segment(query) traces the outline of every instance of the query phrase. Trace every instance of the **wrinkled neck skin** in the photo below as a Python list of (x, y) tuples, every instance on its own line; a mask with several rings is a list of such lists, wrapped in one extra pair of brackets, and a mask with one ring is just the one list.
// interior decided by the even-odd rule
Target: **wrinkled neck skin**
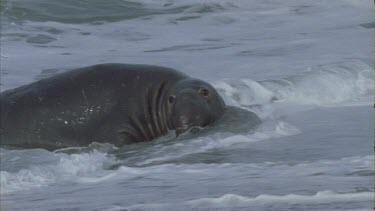
[(124, 140), (125, 143), (130, 142), (130, 143), (134, 142), (150, 141), (161, 136), (166, 135), (169, 131), (174, 129), (171, 125), (167, 116), (167, 107), (165, 99), (167, 94), (168, 89), (172, 84), (165, 81), (155, 86), (149, 87), (144, 97), (142, 105), (142, 112), (132, 115), (128, 117), (129, 124), (120, 130), (120, 134), (125, 135)]
[[(129, 115), (129, 124), (120, 132), (126, 135), (125, 142), (129, 140), (133, 142), (150, 141), (154, 139), (167, 134), (174, 129), (176, 136), (189, 130), (194, 127), (204, 127), (212, 123), (221, 117), (225, 111), (225, 104), (214, 88), (209, 84), (198, 79), (186, 78), (173, 83), (165, 81), (157, 85), (149, 87), (141, 104), (142, 109), (138, 113)], [(203, 89), (208, 94), (202, 94)]]

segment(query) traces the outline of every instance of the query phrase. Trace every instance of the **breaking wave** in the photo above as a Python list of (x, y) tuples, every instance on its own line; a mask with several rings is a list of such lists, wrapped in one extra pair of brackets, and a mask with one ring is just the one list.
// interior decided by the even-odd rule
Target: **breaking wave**
[(272, 80), (255, 81), (248, 79), (244, 79), (237, 81), (230, 80), (214, 82), (214, 86), (223, 94), (229, 104), (244, 106), (252, 106), (276, 103), (290, 103), (304, 105), (325, 105), (336, 104), (349, 101), (356, 101), (361, 100), (361, 97), (368, 96), (372, 96), (374, 86), (373, 82), (372, 67), (361, 61), (349, 61), (313, 67), (307, 71), (299, 75), (294, 75)]

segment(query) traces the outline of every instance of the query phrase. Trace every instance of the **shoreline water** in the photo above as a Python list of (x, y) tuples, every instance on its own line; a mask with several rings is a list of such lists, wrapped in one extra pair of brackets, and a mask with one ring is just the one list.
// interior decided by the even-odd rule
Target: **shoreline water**
[(110, 145), (92, 145), (88, 147), (51, 152), (40, 149), (19, 150), (0, 148), (1, 168), (0, 172), (1, 210), (166, 210), (246, 210), (250, 209), (266, 210), (370, 210), (373, 206), (374, 169), (373, 148), (373, 31), (372, 2), (367, 0), (351, 1), (299, 1), (287, 0), (282, 2), (257, 0), (183, 1), (174, 0), (140, 1), (109, 0), (105, 5), (100, 1), (15, 0), (5, 1), (1, 10), (1, 48), (0, 83), (1, 92), (73, 68), (100, 63), (112, 62), (150, 64), (172, 67), (193, 77), (208, 81), (218, 90), (228, 104), (253, 111), (263, 120), (259, 128), (245, 133), (214, 132), (181, 141), (161, 141), (136, 145), (124, 151), (117, 151)]

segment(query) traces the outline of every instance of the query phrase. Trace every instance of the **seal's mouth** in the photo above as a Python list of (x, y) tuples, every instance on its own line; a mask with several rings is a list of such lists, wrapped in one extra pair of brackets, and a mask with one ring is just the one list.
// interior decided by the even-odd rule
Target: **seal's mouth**
[(176, 128), (175, 133), (176, 131), (176, 137), (177, 137), (181, 134), (186, 132), (190, 129), (192, 125), (184, 125), (184, 126)]
[(199, 131), (204, 128), (198, 126), (186, 125), (187, 126), (180, 127), (175, 130), (176, 134), (176, 138), (177, 137), (182, 134), (185, 134), (191, 132), (192, 132), (194, 133)]

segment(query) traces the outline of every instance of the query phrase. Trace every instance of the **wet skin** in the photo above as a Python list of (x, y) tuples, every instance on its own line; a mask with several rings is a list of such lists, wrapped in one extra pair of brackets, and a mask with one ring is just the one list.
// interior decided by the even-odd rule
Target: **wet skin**
[(73, 146), (86, 146), (93, 142), (104, 142), (111, 143), (117, 146), (145, 141), (150, 141), (166, 134), (170, 131), (175, 131), (177, 135), (193, 127), (204, 127), (218, 120), (225, 111), (226, 107), (221, 97), (211, 85), (201, 80), (192, 78), (171, 68), (147, 65), (101, 64), (73, 70), (14, 89), (6, 91), (0, 94), (1, 118), (1, 144), (31, 148), (38, 147), (49, 149), (54, 149)]

